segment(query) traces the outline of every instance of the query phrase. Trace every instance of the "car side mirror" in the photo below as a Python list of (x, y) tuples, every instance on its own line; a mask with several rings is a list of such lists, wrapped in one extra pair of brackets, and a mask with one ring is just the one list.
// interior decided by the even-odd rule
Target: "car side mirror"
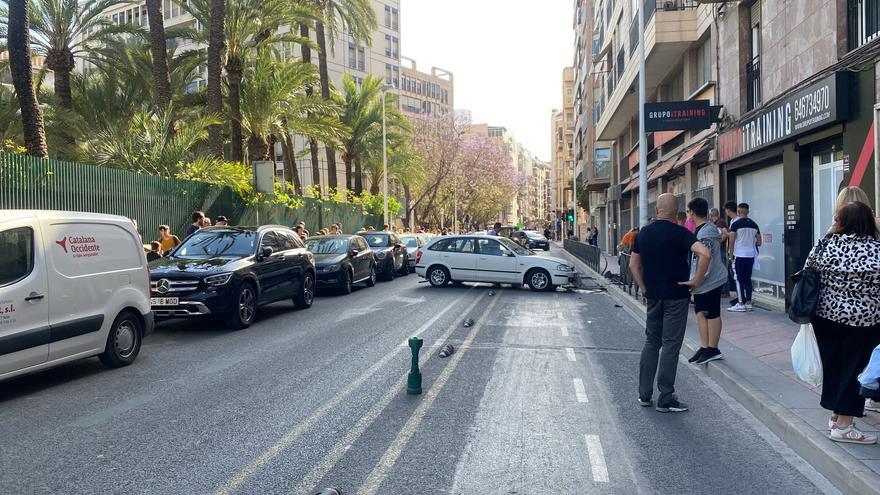
[(352, 248), (350, 251), (350, 255), (353, 256), (355, 256), (359, 254), (360, 252), (360, 250), (356, 248)]
[(273, 253), (274, 252), (273, 248), (269, 247), (265, 247), (261, 249), (260, 254), (260, 258), (263, 259), (270, 257)]

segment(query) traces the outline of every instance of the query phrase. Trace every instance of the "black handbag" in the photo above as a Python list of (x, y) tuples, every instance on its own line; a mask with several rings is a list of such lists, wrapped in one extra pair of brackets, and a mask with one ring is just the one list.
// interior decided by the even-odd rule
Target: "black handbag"
[[(788, 315), (790, 320), (796, 323), (801, 324), (810, 323), (810, 318), (815, 312), (819, 299), (821, 288), (821, 272), (815, 267), (805, 267), (800, 271), (791, 276), (792, 281), (795, 282), (788, 310)], [(817, 258), (823, 254), (828, 242), (827, 238), (819, 241), (816, 252)]]

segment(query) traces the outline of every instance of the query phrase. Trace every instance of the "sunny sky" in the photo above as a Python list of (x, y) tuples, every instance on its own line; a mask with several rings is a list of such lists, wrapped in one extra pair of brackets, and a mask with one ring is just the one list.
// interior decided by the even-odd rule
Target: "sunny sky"
[(432, 65), (452, 71), (455, 77), (455, 108), (472, 111), (474, 122), (507, 127), (514, 137), (542, 160), (549, 161), (551, 157), (551, 110), (562, 106), (562, 68), (572, 63), (574, 34), (572, 28), (573, 0), (401, 0), (401, 54), (417, 60), (419, 70), (429, 72)]

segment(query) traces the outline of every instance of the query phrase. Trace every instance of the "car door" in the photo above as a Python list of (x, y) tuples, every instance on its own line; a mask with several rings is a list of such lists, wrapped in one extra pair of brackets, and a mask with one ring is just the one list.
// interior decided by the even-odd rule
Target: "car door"
[[(281, 299), (286, 296), (285, 291), (287, 286), (285, 278), (289, 278), (289, 266), (286, 259), (283, 241), (275, 231), (266, 231), (260, 241), (255, 268), (260, 284), (260, 302), (264, 303)], [(274, 252), (269, 256), (263, 256), (263, 250), (268, 247)]]
[(358, 280), (362, 280), (369, 277), (373, 258), (372, 252), (364, 239), (359, 237), (352, 237), (349, 242), (349, 251), (353, 249), (357, 251), (352, 258), (352, 262), (356, 272), (355, 279)]
[(517, 262), (514, 253), (505, 247), (498, 241), (494, 239), (484, 239), (482, 238), (477, 240), (476, 273), (481, 281), (515, 283), (519, 282), (518, 277)]
[(39, 225), (33, 217), (0, 223), (0, 277), (0, 375), (46, 362), (48, 358), (50, 336), (48, 279), (44, 248)]
[(289, 268), (289, 275), (288, 279), (291, 283), (291, 295), (295, 295), (300, 288), (303, 277), (312, 264), (312, 257), (299, 236), (293, 230), (284, 231), (285, 236), (289, 241), (290, 250), (287, 251), (286, 258)]
[(389, 244), (391, 247), (394, 258), (394, 270), (400, 270), (406, 262), (406, 248), (402, 246), (400, 238), (394, 234), (389, 234)]
[(444, 265), (448, 267), (452, 279), (456, 281), (475, 281), (475, 274), (476, 256), (474, 250), (474, 238), (454, 238), (447, 241), (440, 241), (446, 243), (442, 246), (441, 257)]

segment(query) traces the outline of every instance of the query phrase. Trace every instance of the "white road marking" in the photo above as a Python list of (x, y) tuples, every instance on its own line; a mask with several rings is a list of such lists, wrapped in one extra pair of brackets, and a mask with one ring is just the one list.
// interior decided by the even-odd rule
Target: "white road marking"
[(568, 360), (573, 362), (577, 361), (574, 349), (570, 348), (566, 348), (566, 353)]
[(561, 331), (562, 336), (567, 337), (569, 336), (568, 328), (566, 327), (561, 327), (560, 331)]
[(561, 311), (557, 311), (556, 314), (558, 319), (562, 320), (563, 318), (564, 320), (563, 313)]
[[(238, 473), (215, 492), (215, 495), (227, 495), (233, 492), (259, 469), (277, 456), (288, 447), (304, 432), (313, 426), (317, 421), (330, 412), (335, 410), (344, 399), (364, 383), (389, 362), (402, 350), (398, 347), (394, 347), (391, 351), (343, 389), (313, 412), (307, 419), (295, 425), (272, 446), (248, 464)], [(428, 329), (443, 315), (451, 309), (457, 307), (462, 300), (469, 295), (470, 289), (468, 291), (419, 327), (412, 335), (417, 336), (423, 333)], [(484, 296), (480, 294), (465, 311), (469, 313)]]
[(588, 401), (583, 381), (579, 378), (574, 378), (573, 380), (574, 384), (576, 397), (578, 402), (583, 403), (587, 403)]
[(595, 435), (586, 434), (585, 438), (587, 446), (587, 450), (593, 478), (597, 482), (609, 482), (609, 478), (603, 449), (599, 436)]
[[(407, 374), (405, 373), (380, 399), (346, 434), (342, 439), (338, 441), (335, 447), (322, 458), (319, 462), (291, 492), (295, 494), (306, 494), (313, 493), (317, 485), (335, 466), (339, 461), (351, 448), (354, 443), (364, 434), (387, 407), (392, 400), (400, 395), (406, 386)], [(428, 348), (440, 347), (459, 326), (457, 321), (451, 325), (433, 346), (423, 346), (422, 351)], [(456, 348), (460, 352), (471, 347), (463, 345)], [(489, 312), (485, 311), (482, 315), (477, 317), (478, 320)], [(469, 313), (473, 305), (466, 310), (465, 314)]]
[[(409, 440), (416, 431), (427, 412), (460, 362), (465, 353), (465, 349), (473, 342), (482, 325), (484, 320), (480, 319), (473, 327), (463, 343), (461, 351), (453, 355), (450, 363), (446, 366), (427, 392), (418, 407), (396, 437), (362, 485), (355, 493), (362, 495), (375, 495), (402, 452)], [(500, 298), (494, 298), (486, 309), (486, 314), (491, 314), (494, 307)]]

